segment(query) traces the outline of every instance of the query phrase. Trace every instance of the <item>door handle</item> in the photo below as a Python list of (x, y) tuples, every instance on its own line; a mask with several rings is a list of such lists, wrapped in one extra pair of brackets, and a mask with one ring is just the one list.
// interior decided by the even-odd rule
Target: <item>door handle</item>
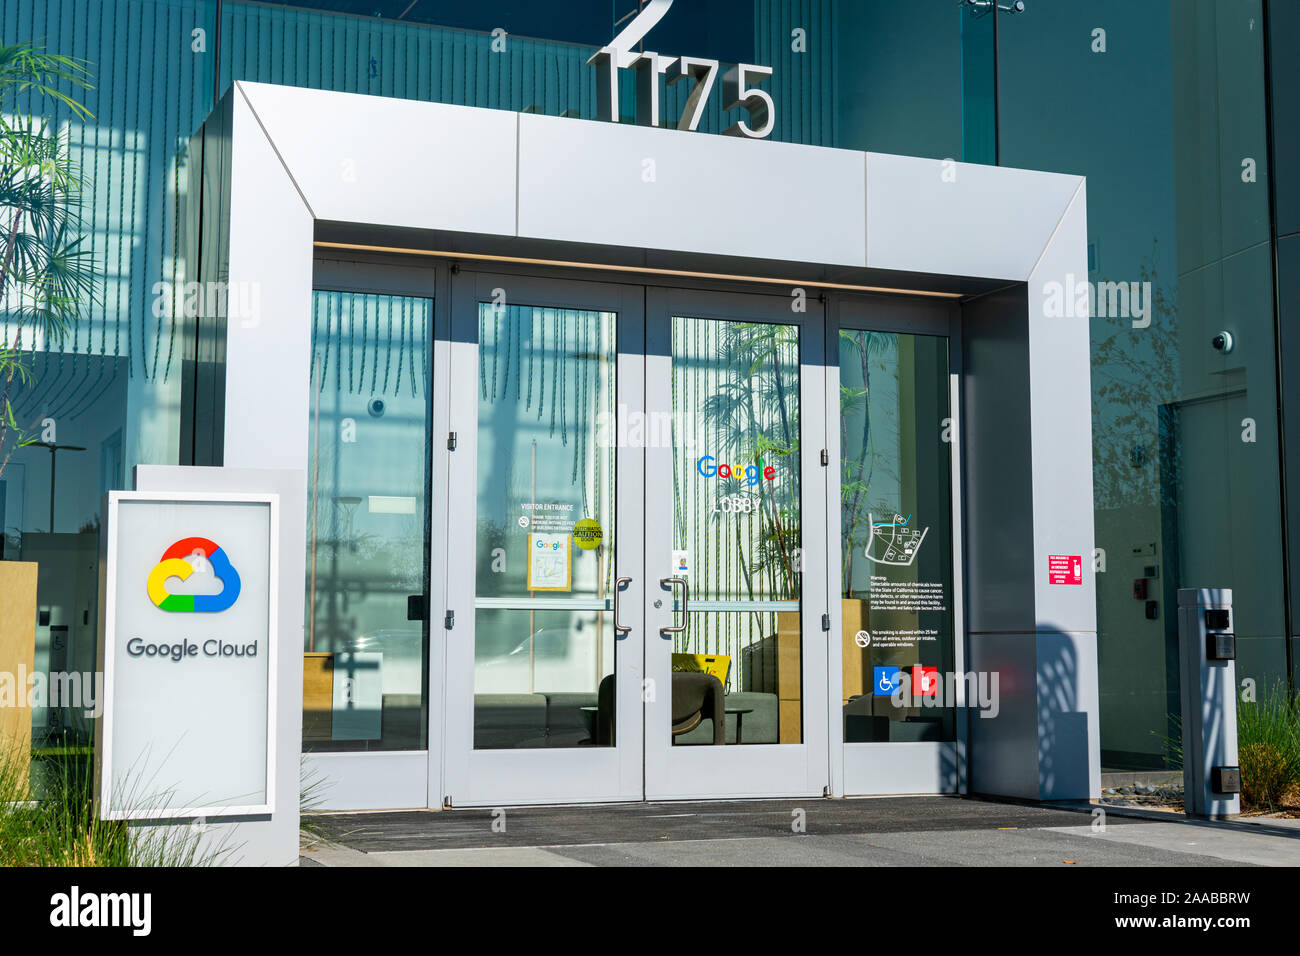
[(680, 584), (682, 588), (682, 624), (661, 628), (662, 633), (682, 633), (686, 631), (688, 622), (687, 611), (688, 613), (689, 585), (684, 578), (676, 577), (660, 578), (660, 587), (669, 587)]
[(613, 602), (613, 622), (614, 630), (618, 633), (629, 633), (633, 628), (629, 625), (621, 625), (619, 622), (619, 597), (620, 591), (624, 585), (631, 583), (632, 577), (618, 577), (615, 582), (615, 586)]

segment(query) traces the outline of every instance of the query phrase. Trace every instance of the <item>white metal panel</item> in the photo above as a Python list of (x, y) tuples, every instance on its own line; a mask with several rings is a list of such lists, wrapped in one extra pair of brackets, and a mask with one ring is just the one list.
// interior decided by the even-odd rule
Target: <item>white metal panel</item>
[(1029, 276), (1082, 179), (1076, 176), (872, 153), (866, 153), (866, 183), (867, 266), (877, 268), (1025, 281)]
[(319, 804), (308, 809), (338, 811), (351, 810), (425, 808), (430, 805), (425, 777), (430, 755), (424, 751), (377, 751), (348, 753), (326, 753), (316, 752), (304, 754), (303, 785), (315, 788), (313, 792), (319, 796)]
[(224, 466), (304, 469), (308, 458), (309, 382), (311, 337), (313, 220), (310, 212), (301, 199), (247, 104), (237, 94), (234, 98), (229, 221), (229, 288), (247, 291), (248, 299), (259, 307), (249, 315), (230, 316), (227, 327), (225, 363), (225, 423)]
[(525, 114), (519, 116), (519, 236), (675, 251), (854, 266), (865, 265), (863, 153), (806, 146)]
[(899, 742), (884, 743), (848, 743), (844, 745), (844, 794), (850, 796), (897, 794), (921, 794), (956, 793), (960, 777), (957, 742)]
[(237, 86), (247, 98), (317, 220), (513, 235), (515, 230), (515, 113), (348, 93), (322, 91), (240, 82)]
[[(1091, 403), (1077, 398), (1090, 395), (1090, 321), (1087, 306), (1068, 294), (1069, 289), (1087, 283), (1087, 241), (1084, 188), (1081, 184), (1028, 283), (1029, 412), (1032, 452), (1033, 522), (1037, 627), (1069, 631), (1096, 632), (1095, 574), (1092, 565), (1094, 529), (1092, 520), (1081, 520), (1079, 504), (1093, 502)], [(1051, 554), (1082, 556), (1082, 585), (1051, 585), (1047, 579), (1047, 561)], [(1060, 316), (1058, 306), (1071, 306)]]
[[(846, 794), (847, 760), (844, 739), (844, 721), (842, 708), (843, 662), (843, 641), (834, 638), (844, 630), (840, 583), (843, 575), (843, 556), (839, 538), (829, 540), (826, 555), (826, 580), (823, 587), (830, 617), (830, 629), (826, 645), (826, 718), (829, 754), (828, 767), (831, 795), (841, 797)], [(841, 462), (843, 453), (839, 423), (841, 411), (840, 353), (843, 297), (831, 297), (826, 308), (826, 363), (823, 399), (823, 433), (828, 459), (835, 466), (824, 469), (823, 479), (825, 508), (823, 522), (827, 528), (839, 528), (842, 536)]]

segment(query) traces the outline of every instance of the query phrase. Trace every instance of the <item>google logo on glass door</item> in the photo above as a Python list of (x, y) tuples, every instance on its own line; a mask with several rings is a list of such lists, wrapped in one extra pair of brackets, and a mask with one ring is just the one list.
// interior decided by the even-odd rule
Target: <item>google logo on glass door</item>
[(744, 466), (725, 464), (717, 464), (714, 455), (705, 455), (697, 460), (697, 470), (700, 475), (707, 478), (712, 477), (743, 479), (750, 486), (758, 484), (760, 477), (773, 482), (776, 474), (773, 466), (764, 466), (763, 460), (759, 459), (756, 464)]
[[(150, 599), (161, 610), (171, 612), (219, 612), (230, 608), (238, 598), (241, 588), (241, 579), (224, 551), (211, 540), (199, 537), (190, 537), (176, 542), (165, 551), (159, 563), (153, 568), (148, 577), (147, 588)], [(191, 559), (205, 558), (214, 574), (223, 584), (222, 592), (215, 594), (171, 594), (165, 584), (173, 577), (183, 582), (195, 572), (195, 564)]]

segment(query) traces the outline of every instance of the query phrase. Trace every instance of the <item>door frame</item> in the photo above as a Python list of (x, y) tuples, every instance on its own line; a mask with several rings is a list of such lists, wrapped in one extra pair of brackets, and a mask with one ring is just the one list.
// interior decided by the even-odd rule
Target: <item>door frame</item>
[[(844, 329), (944, 337), (948, 340), (951, 431), (950, 479), (953, 565), (952, 569), (954, 668), (958, 674), (966, 672), (968, 633), (965, 601), (962, 412), (962, 326), (960, 305), (918, 298), (867, 294), (838, 294), (830, 296), (827, 313), (826, 441), (831, 462), (839, 463), (841, 452), (839, 433), (839, 331)], [(967, 793), (969, 710), (966, 705), (964, 681), (956, 681), (955, 742), (845, 742), (841, 707), (828, 706), (832, 786), (834, 796), (857, 796), (923, 793)], [(842, 698), (842, 619), (839, 589), (842, 566), (837, 534), (835, 549), (828, 551), (827, 599), (830, 607), (832, 639), (828, 641), (828, 702)], [(840, 527), (840, 469), (835, 466), (828, 476), (826, 526)]]
[(448, 412), (449, 333), (450, 303), (446, 293), (449, 268), (446, 263), (405, 263), (391, 259), (316, 257), (313, 263), (312, 290), (427, 298), (433, 302), (431, 335), (427, 473), (428, 527), (429, 548), (426, 557), (425, 675), (426, 747), (419, 750), (331, 752), (317, 751), (303, 753), (308, 772), (323, 785), (323, 798), (331, 809), (419, 808), (431, 807), (441, 790), (444, 631), (432, 625), (429, 610), (445, 604), (445, 577), (438, 569), (439, 556), (445, 554), (449, 497), (436, 492), (445, 486), (448, 451), (436, 436), (445, 435)]
[[(474, 749), (474, 659), (477, 551), (478, 403), (465, 398), (478, 392), (478, 304), (495, 300), (500, 289), (507, 304), (613, 312), (616, 316), (616, 406), (640, 407), (644, 399), (643, 364), (644, 292), (640, 286), (597, 281), (539, 278), (516, 273), (451, 270), (451, 370), (448, 376), (449, 432), (456, 433), (455, 450), (448, 454), (447, 500), (475, 504), (449, 511), (447, 543), (458, 542), (457, 552), (470, 560), (452, 560), (450, 549), (444, 553), (446, 612), (455, 614), (453, 627), (445, 632), (442, 806), (513, 805), (642, 800), (643, 792), (641, 676), (644, 617), (636, 612), (644, 605), (642, 521), (626, 507), (615, 507), (615, 578), (633, 579), (619, 594), (621, 621), (632, 628), (616, 641), (615, 744), (607, 747)], [(643, 501), (644, 463), (641, 448), (617, 448), (615, 502)], [(613, 594), (605, 601), (613, 622)]]
[[(434, 302), (430, 407), (427, 750), (308, 754), (308, 762), (333, 784), (329, 803), (340, 808), (430, 807), (477, 805), (939, 792), (967, 792), (968, 714), (960, 697), (956, 741), (950, 744), (844, 743), (839, 698), (841, 677), (838, 534), (839, 470), (819, 464), (822, 446), (832, 464), (840, 459), (838, 333), (841, 328), (946, 336), (949, 341), (950, 405), (953, 422), (952, 488), (955, 667), (963, 672), (968, 661), (963, 536), (961, 306), (954, 302), (902, 295), (825, 293), (814, 289), (804, 314), (791, 312), (790, 296), (742, 282), (674, 280), (639, 275), (626, 284), (617, 273), (583, 273), (528, 265), (477, 271), (444, 261), (405, 263), (390, 256), (353, 255), (315, 260), (313, 289), (428, 297)], [(728, 751), (720, 763), (713, 748), (674, 748), (665, 755), (678, 765), (658, 786), (644, 707), (619, 716), (618, 725), (634, 733), (635, 753), (614, 758), (620, 765), (614, 787), (587, 788), (566, 761), (559, 772), (550, 763), (563, 749), (479, 751), (486, 760), (453, 756), (453, 728), (472, 742), (472, 707), (457, 715), (451, 642), (472, 642), (473, 609), (450, 597), (474, 593), (473, 562), (447, 561), (455, 531), (451, 500), (476, 500), (476, 465), (451, 466), (476, 454), (477, 408), (454, 402), (476, 375), (477, 325), (468, 341), (452, 314), (471, 315), (485, 282), (509, 289), (509, 302), (554, 306), (605, 308), (618, 313), (618, 402), (627, 383), (642, 395), (641, 407), (649, 412), (653, 364), (670, 365), (669, 314), (675, 309), (698, 317), (800, 323), (803, 513), (826, 515), (822, 527), (803, 521), (804, 580), (803, 609), (804, 743), (796, 745), (749, 745)], [(640, 653), (631, 649), (636, 683), (652, 675), (653, 642), (659, 638), (646, 589), (660, 576), (650, 563), (645, 523), (627, 521), (626, 508), (619, 513), (619, 568), (636, 559), (632, 586), (621, 593), (621, 623), (632, 624)], [(657, 449), (619, 449), (618, 499), (645, 500), (646, 472)], [(957, 779), (951, 787), (930, 781), (925, 768), (937, 765), (939, 746), (952, 747)], [(520, 789), (518, 780), (538, 777), (554, 779), (554, 785)], [(569, 754), (623, 751), (624, 736), (617, 747), (569, 749)], [(453, 630), (443, 627), (445, 610), (457, 611)], [(488, 786), (458, 787), (458, 774)], [(742, 764), (767, 762), (765, 770), (745, 771)], [(449, 450), (445, 438), (457, 432), (457, 450)], [(822, 631), (821, 614), (829, 615), (830, 631)], [(784, 785), (763, 785), (763, 775)], [(672, 615), (672, 600), (659, 615)]]

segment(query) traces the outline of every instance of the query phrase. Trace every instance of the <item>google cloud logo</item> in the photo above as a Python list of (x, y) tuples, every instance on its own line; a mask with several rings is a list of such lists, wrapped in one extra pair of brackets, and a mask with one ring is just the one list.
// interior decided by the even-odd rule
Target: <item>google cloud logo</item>
[[(241, 579), (223, 550), (211, 540), (199, 537), (190, 537), (176, 542), (165, 551), (159, 563), (153, 568), (148, 577), (147, 588), (150, 599), (161, 610), (171, 612), (219, 612), (230, 608), (238, 598), (241, 588)], [(185, 582), (194, 572), (196, 566), (187, 558), (201, 556), (207, 559), (215, 576), (223, 582), (223, 590), (216, 594), (172, 594), (167, 590), (166, 582), (173, 577)]]

